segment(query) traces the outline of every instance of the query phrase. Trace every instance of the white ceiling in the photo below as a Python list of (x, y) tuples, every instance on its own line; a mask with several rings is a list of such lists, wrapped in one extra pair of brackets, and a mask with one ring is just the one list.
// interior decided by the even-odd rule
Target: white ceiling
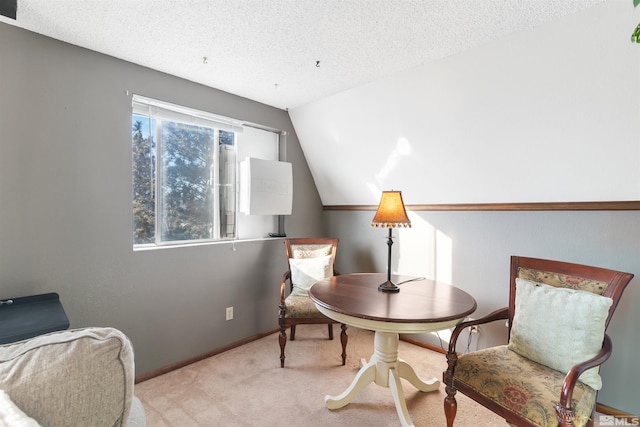
[(521, 31), (598, 4), (606, 0), (179, 0), (18, 0), (17, 21), (0, 16), (0, 20), (44, 35), (280, 108), (294, 108), (389, 75), (457, 53), (515, 31)]

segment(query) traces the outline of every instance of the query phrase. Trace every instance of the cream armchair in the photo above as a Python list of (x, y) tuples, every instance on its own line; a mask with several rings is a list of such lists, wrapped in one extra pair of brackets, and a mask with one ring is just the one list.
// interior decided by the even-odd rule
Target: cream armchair
[(0, 425), (19, 426), (118, 426), (137, 427), (146, 425), (144, 410), (140, 401), (133, 396), (134, 380), (134, 354), (130, 341), (121, 331), (111, 328), (85, 328), (45, 334), (29, 339), (0, 346)]

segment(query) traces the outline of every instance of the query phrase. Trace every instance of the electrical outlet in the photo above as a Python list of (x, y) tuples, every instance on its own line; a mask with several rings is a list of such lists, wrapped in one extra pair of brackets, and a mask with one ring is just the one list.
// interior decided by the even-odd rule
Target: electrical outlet
[(479, 326), (478, 325), (474, 325), (470, 327), (470, 332), (473, 333), (479, 334), (480, 330)]
[(227, 307), (226, 310), (226, 320), (232, 320), (233, 318), (233, 307)]

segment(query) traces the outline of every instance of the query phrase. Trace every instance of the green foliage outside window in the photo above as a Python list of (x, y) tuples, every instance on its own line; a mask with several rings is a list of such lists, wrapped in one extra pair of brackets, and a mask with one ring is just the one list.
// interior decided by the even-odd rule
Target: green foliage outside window
[[(640, 43), (640, 22), (637, 27), (635, 29), (631, 37), (631, 41), (635, 43)], [(638, 6), (640, 4), (640, 0), (633, 0), (633, 2), (634, 8)]]
[(142, 121), (134, 121), (132, 133), (133, 149), (133, 201), (134, 229), (133, 231), (135, 244), (155, 243), (155, 143), (152, 136), (144, 137), (145, 134)]
[(161, 194), (162, 217), (163, 221), (161, 229), (162, 241), (173, 241), (210, 239), (214, 237), (213, 195), (214, 190), (213, 161), (214, 134), (213, 129), (181, 123), (167, 121), (162, 124), (162, 149)]
[(196, 241), (234, 238), (236, 234), (235, 207), (235, 163), (235, 132), (220, 130), (209, 127), (135, 114), (132, 115), (133, 183), (133, 235), (134, 245), (156, 244), (160, 242)]

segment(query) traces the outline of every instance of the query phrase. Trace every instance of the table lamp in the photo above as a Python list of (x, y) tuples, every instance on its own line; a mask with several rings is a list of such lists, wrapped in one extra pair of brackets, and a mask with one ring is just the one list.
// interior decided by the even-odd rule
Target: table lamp
[(403, 201), (402, 196), (400, 191), (383, 191), (379, 205), (375, 215), (370, 226), (379, 227), (386, 227), (389, 229), (387, 241), (388, 249), (387, 281), (378, 287), (379, 291), (386, 292), (399, 292), (400, 288), (391, 281), (391, 254), (393, 242), (392, 227), (411, 227), (411, 223), (407, 215)]

